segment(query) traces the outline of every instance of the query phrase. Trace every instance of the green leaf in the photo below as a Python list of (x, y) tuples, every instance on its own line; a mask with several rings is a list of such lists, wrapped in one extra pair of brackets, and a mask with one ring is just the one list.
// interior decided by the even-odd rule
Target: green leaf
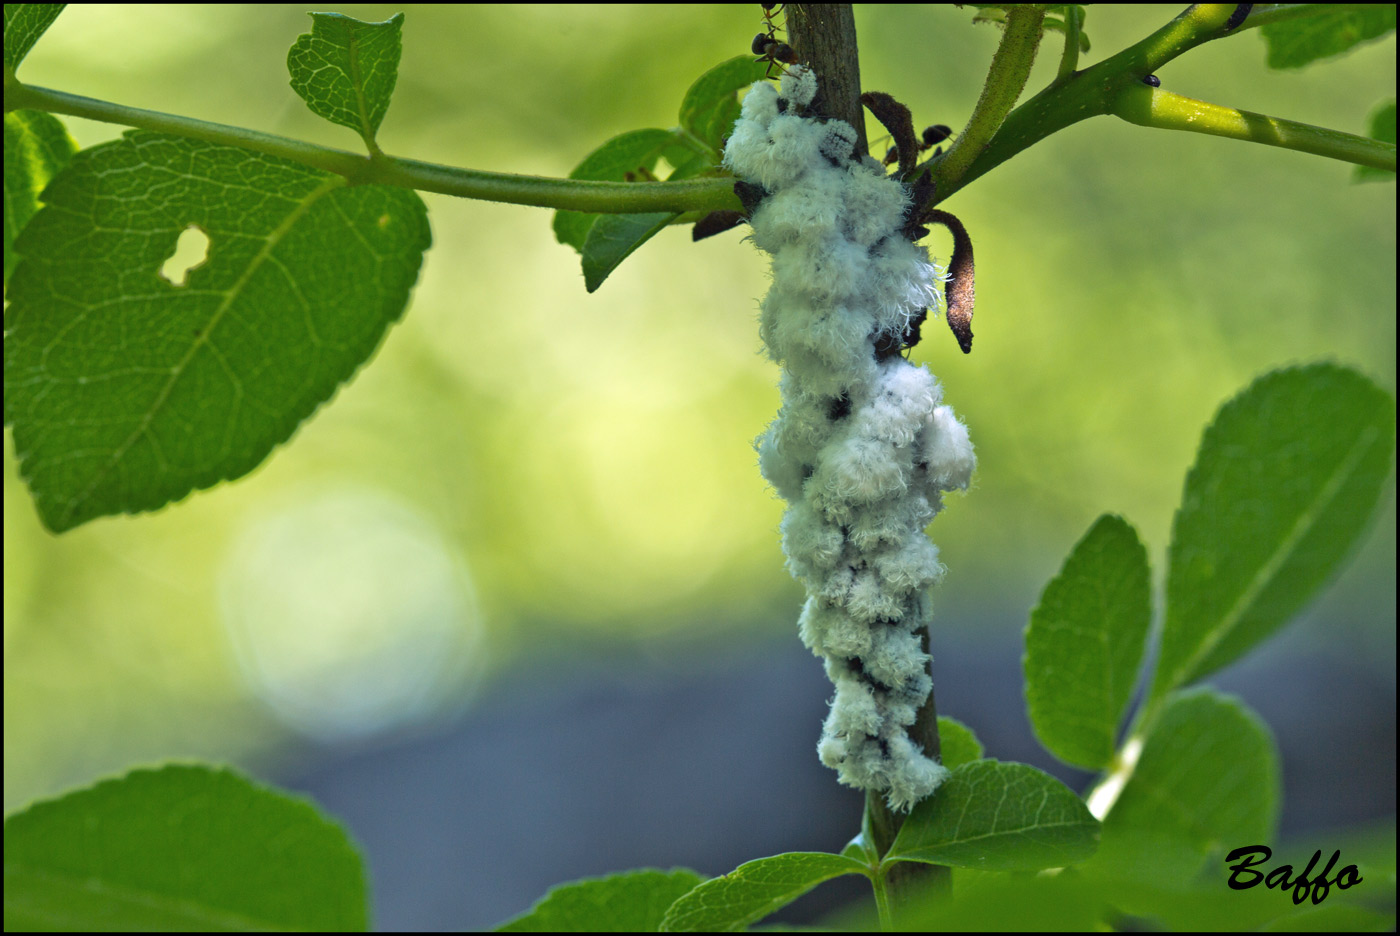
[(1151, 618), (1150, 578), (1146, 551), (1132, 526), (1116, 515), (1102, 515), (1069, 554), (1059, 574), (1047, 584), (1027, 626), (1024, 668), (1030, 720), (1041, 743), (1062, 761), (1088, 768), (1103, 768), (1114, 754), (1116, 733), (1136, 680)]
[[(1208, 862), (1204, 873), (1192, 880), (1146, 874), (1135, 880), (1084, 877), (1122, 913), (1149, 918), (1153, 927), (1172, 932), (1239, 932), (1269, 930), (1302, 930), (1321, 921), (1311, 916), (1308, 906), (1296, 907), (1288, 895), (1261, 885), (1242, 891), (1221, 886), (1229, 871), (1223, 860)], [(1395, 826), (1393, 819), (1350, 830), (1321, 829), (1303, 839), (1268, 840), (1274, 854), (1267, 864), (1267, 871), (1286, 863), (1301, 872), (1316, 849), (1323, 853), (1317, 872), (1336, 848), (1341, 853), (1340, 865), (1355, 864), (1366, 886), (1343, 893), (1334, 888), (1322, 909), (1347, 906), (1357, 898), (1379, 905), (1394, 904)], [(1331, 931), (1355, 931), (1374, 928), (1374, 919), (1341, 914), (1329, 920)], [(1382, 931), (1394, 931), (1393, 913), (1388, 926), (1381, 926)]]
[(505, 932), (656, 932), (667, 911), (675, 901), (705, 880), (702, 875), (687, 869), (658, 870), (641, 869), (562, 884), (550, 889), (529, 911), (501, 925), (496, 931)]
[(718, 173), (716, 166), (717, 155), (708, 151), (699, 152), (681, 143), (676, 143), (669, 147), (662, 155), (672, 165), (672, 170), (666, 178), (667, 181), (679, 181), (699, 176), (708, 173), (713, 175)]
[(1344, 53), (1361, 43), (1376, 39), (1394, 30), (1396, 26), (1396, 7), (1392, 4), (1361, 5), (1351, 4), (1331, 6), (1316, 3), (1310, 15), (1294, 17), (1263, 25), (1259, 30), (1268, 47), (1267, 64), (1275, 69), (1300, 68), (1312, 62)]
[(1073, 865), (1093, 854), (1098, 836), (1098, 824), (1078, 796), (1053, 777), (1028, 765), (985, 759), (959, 766), (934, 794), (914, 806), (891, 847), (886, 860), (912, 860), (988, 871), (1035, 870)]
[(9, 71), (15, 71), (41, 36), (66, 8), (66, 4), (48, 3), (19, 3), (4, 5), (4, 66)]
[[(1373, 110), (1368, 122), (1367, 136), (1384, 142), (1397, 143), (1396, 125), (1396, 100), (1392, 98), (1380, 104)], [(1353, 170), (1353, 182), (1372, 181), (1385, 181), (1394, 182), (1396, 178), (1395, 172), (1367, 166), (1355, 166)]]
[(380, 23), (363, 22), (337, 13), (309, 13), (313, 20), (312, 33), (300, 35), (289, 51), (287, 63), (293, 89), (316, 115), (329, 121), (356, 130), (372, 150), (376, 149), (375, 137), (388, 108), (397, 79), (397, 71), (401, 55), (401, 28), (405, 14), (399, 13)]
[(950, 770), (982, 758), (984, 753), (983, 745), (970, 728), (953, 718), (946, 716), (938, 716), (938, 723), (940, 746), (940, 762)]
[(1272, 842), (1282, 792), (1277, 752), (1266, 725), (1240, 701), (1208, 690), (1192, 690), (1170, 696), (1144, 743), (1124, 787), (1103, 822), (1103, 840), (1099, 852), (1085, 867), (1103, 877), (1187, 882), (1211, 859), (1242, 845)]
[(1360, 374), (1330, 363), (1284, 369), (1265, 375), (1223, 406), (1206, 430), (1174, 521), (1166, 588), (1167, 607), (1161, 652), (1152, 694), (1153, 699), (1232, 662), (1278, 629), (1303, 607), (1332, 576), (1367, 527), (1389, 472), (1394, 447), (1395, 405), (1392, 397)]
[(747, 862), (728, 874), (701, 884), (673, 904), (661, 924), (661, 931), (704, 931), (721, 932), (738, 931), (780, 909), (824, 881), (846, 874), (868, 874), (865, 864), (851, 858), (833, 854), (795, 852)]
[(713, 67), (697, 79), (686, 92), (679, 113), (680, 127), (700, 140), (718, 157), (721, 150), (721, 141), (731, 132), (740, 110), (738, 92), (765, 78), (766, 64), (749, 56), (738, 56)]
[(1085, 932), (1103, 931), (1104, 895), (1076, 874), (1032, 876), (1021, 874), (964, 872), (956, 874), (953, 893), (928, 893), (897, 913), (900, 931), (936, 933), (1000, 932), (1004, 933)]
[(172, 765), (140, 770), (29, 807), (5, 819), (5, 930), (132, 931), (290, 930), (361, 931), (367, 927), (367, 896), (361, 859), (344, 830), (307, 801), (260, 786), (227, 769), (198, 765)]
[(590, 229), (582, 251), (582, 262), (586, 288), (589, 293), (596, 291), (610, 274), (636, 249), (679, 217), (679, 213), (660, 212), (656, 213), (599, 216)]
[[(397, 187), (347, 186), (343, 179), (270, 156), (187, 139), (134, 130), (118, 141), (79, 152), (43, 193), (46, 204), (16, 242), (21, 260), (9, 285), (4, 348), (4, 416), (40, 517), (56, 533), (106, 514), (154, 510), (191, 492), (250, 472), (367, 359), (402, 312), (430, 241), (425, 209), (417, 194)], [(187, 285), (176, 286), (159, 273), (183, 232), (193, 226), (209, 239), (207, 262), (189, 271)]]
[[(626, 173), (635, 172), (639, 168), (654, 170), (662, 153), (677, 142), (673, 131), (654, 129), (641, 129), (622, 134), (609, 140), (586, 157), (569, 175), (570, 179), (601, 181), (624, 181)], [(556, 211), (552, 225), (557, 240), (582, 252), (590, 229), (596, 220), (603, 215), (570, 211)]]
[(1326, 906), (1312, 906), (1281, 917), (1261, 929), (1265, 932), (1396, 932), (1396, 914), (1376, 911), (1365, 907), (1335, 902)]
[(4, 280), (7, 285), (18, 259), (12, 248), (14, 241), (40, 207), (40, 193), (51, 180), (68, 162), (77, 149), (62, 122), (46, 112), (23, 110), (6, 113), (4, 117)]

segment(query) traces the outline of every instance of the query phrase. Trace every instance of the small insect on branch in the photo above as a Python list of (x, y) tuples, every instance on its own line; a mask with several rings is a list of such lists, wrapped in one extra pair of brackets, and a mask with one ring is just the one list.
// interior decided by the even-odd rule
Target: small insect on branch
[(774, 14), (781, 10), (783, 4), (762, 3), (765, 31), (756, 35), (751, 44), (751, 52), (758, 57), (758, 61), (769, 63), (765, 74), (770, 79), (774, 77), (772, 69), (776, 65), (785, 73), (783, 66), (797, 64), (799, 60), (796, 51), (788, 43), (778, 41), (776, 33), (778, 28), (773, 19)]

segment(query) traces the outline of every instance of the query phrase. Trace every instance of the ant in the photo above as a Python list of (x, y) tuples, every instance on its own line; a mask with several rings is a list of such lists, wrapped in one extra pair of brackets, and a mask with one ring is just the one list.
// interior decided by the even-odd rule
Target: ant
[[(926, 151), (947, 139), (953, 134), (949, 126), (940, 124), (926, 127), (922, 133), (919, 148), (920, 152)], [(888, 166), (898, 161), (898, 148), (892, 146), (886, 153), (882, 161), (884, 165)], [(934, 153), (935, 157), (941, 153), (941, 146)]]
[(762, 3), (765, 31), (756, 35), (751, 44), (751, 50), (754, 55), (759, 56), (758, 61), (768, 61), (766, 76), (771, 79), (773, 65), (779, 65), (780, 71), (783, 64), (789, 65), (797, 64), (799, 60), (796, 51), (786, 43), (778, 41), (776, 35), (777, 27), (773, 20), (774, 15), (784, 5), (772, 3)]

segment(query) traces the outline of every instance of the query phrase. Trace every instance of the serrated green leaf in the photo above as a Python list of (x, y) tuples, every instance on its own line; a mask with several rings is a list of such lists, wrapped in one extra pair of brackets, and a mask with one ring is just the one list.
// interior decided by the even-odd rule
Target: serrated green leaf
[(728, 874), (705, 882), (675, 902), (662, 921), (661, 931), (700, 931), (723, 932), (738, 931), (778, 910), (824, 881), (846, 874), (867, 874), (865, 864), (851, 858), (833, 854), (795, 852), (747, 862)]
[(291, 86), (317, 116), (356, 131), (373, 150), (375, 137), (388, 108), (397, 79), (397, 71), (401, 55), (401, 28), (405, 14), (399, 13), (382, 22), (369, 23), (336, 13), (309, 13), (313, 20), (312, 33), (300, 35), (289, 51), (287, 61)]
[(940, 745), (940, 762), (950, 770), (983, 757), (984, 749), (982, 744), (971, 729), (957, 720), (947, 716), (938, 716), (938, 722)]
[[(1384, 142), (1397, 143), (1396, 120), (1396, 100), (1392, 98), (1378, 105), (1372, 112), (1368, 121), (1367, 136)], [(1396, 178), (1395, 172), (1367, 166), (1354, 166), (1353, 171), (1353, 182), (1372, 181), (1385, 181), (1394, 182)]]
[(77, 149), (62, 122), (52, 115), (44, 112), (24, 110), (5, 113), (4, 122), (4, 280), (7, 285), (18, 258), (12, 249), (14, 241), (40, 207), (39, 196), (43, 189), (68, 162)]
[(1137, 677), (1151, 617), (1150, 578), (1146, 551), (1132, 526), (1116, 515), (1101, 516), (1069, 554), (1059, 574), (1047, 584), (1027, 626), (1024, 666), (1028, 712), (1038, 740), (1061, 761), (1088, 768), (1103, 768), (1114, 754), (1117, 731)]
[(66, 8), (66, 4), (49, 3), (4, 4), (4, 67), (12, 72), (16, 70), (41, 36)]
[(1260, 26), (1260, 32), (1267, 45), (1267, 65), (1273, 69), (1300, 68), (1312, 62), (1344, 53), (1361, 43), (1376, 39), (1394, 30), (1396, 26), (1396, 8), (1394, 4), (1359, 5), (1354, 4), (1336, 5), (1315, 4), (1309, 15), (1288, 18)]
[(1084, 868), (1105, 877), (1186, 882), (1198, 873), (1212, 855), (1218, 857), (1240, 845), (1272, 842), (1281, 794), (1280, 773), (1275, 746), (1265, 723), (1240, 701), (1208, 690), (1192, 690), (1170, 696), (1145, 741), (1132, 772), (1104, 821), (1102, 848)]
[(667, 911), (675, 901), (706, 879), (690, 869), (655, 870), (640, 869), (562, 884), (550, 889), (530, 910), (498, 927), (497, 932), (656, 932)]
[(307, 801), (260, 786), (227, 769), (196, 765), (170, 765), (156, 769), (141, 769), (29, 807), (5, 819), (5, 931), (181, 931), (286, 930), (363, 931), (367, 925), (367, 901), (362, 861), (343, 829)]
[(721, 140), (730, 133), (739, 114), (738, 92), (765, 78), (766, 64), (749, 56), (738, 56), (713, 67), (697, 79), (686, 92), (679, 113), (680, 126), (700, 140), (718, 156), (721, 149)]
[(1167, 605), (1162, 647), (1151, 697), (1157, 698), (1235, 660), (1287, 622), (1330, 579), (1368, 525), (1390, 468), (1394, 448), (1395, 404), (1391, 396), (1359, 373), (1331, 364), (1318, 364), (1268, 373), (1222, 407), (1206, 430), (1174, 521), (1166, 589)]
[[(43, 522), (57, 533), (101, 515), (156, 509), (191, 492), (248, 473), (362, 365), (402, 313), (430, 239), (425, 208), (416, 193), (395, 187), (349, 186), (340, 178), (273, 157), (177, 137), (134, 130), (118, 141), (79, 152), (43, 193), (46, 205), (26, 227), (15, 247), (22, 257), (9, 285), (5, 322), (4, 417), (12, 425), (17, 456)], [(193, 225), (210, 239), (207, 260), (179, 287), (159, 275), (182, 233)]]
[(679, 217), (679, 213), (659, 212), (642, 214), (600, 215), (590, 228), (582, 252), (582, 263), (586, 288), (589, 293), (596, 291), (610, 274), (636, 249)]
[[(643, 129), (628, 132), (610, 139), (585, 157), (569, 175), (570, 179), (601, 181), (624, 181), (626, 172), (635, 172), (639, 167), (652, 171), (662, 154), (677, 141), (673, 131), (654, 129)], [(556, 238), (560, 243), (569, 244), (582, 253), (589, 231), (596, 220), (603, 215), (562, 210), (556, 212), (552, 223)]]
[(1099, 825), (1077, 795), (1055, 778), (1029, 765), (985, 759), (961, 765), (931, 796), (919, 802), (909, 814), (888, 853), (887, 860), (912, 860), (988, 871), (1035, 870), (1072, 865), (1089, 857), (1096, 847)]

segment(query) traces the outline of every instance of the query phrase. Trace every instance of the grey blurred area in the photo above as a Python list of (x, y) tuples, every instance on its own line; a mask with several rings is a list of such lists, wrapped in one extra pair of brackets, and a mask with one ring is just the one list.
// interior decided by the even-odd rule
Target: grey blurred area
[[(271, 778), (310, 795), (348, 826), (365, 850), (371, 870), (376, 926), (384, 931), (488, 929), (525, 910), (556, 883), (633, 868), (686, 866), (711, 876), (725, 873), (744, 861), (785, 851), (839, 851), (859, 829), (862, 795), (844, 787), (816, 759), (815, 747), (830, 691), (819, 662), (793, 640), (716, 653), (714, 649), (599, 657), (596, 649), (562, 653), (498, 680), (460, 721), (437, 735), (351, 752), (326, 751), (316, 767)], [(1307, 639), (1285, 635), (1210, 681), (1219, 689), (1240, 696), (1269, 722), (1281, 747), (1285, 792), (1281, 837), (1337, 828), (1395, 816), (1395, 674), (1313, 652)], [(1002, 626), (1000, 637), (939, 634), (935, 668), (939, 709), (969, 724), (985, 744), (988, 756), (1034, 764), (1082, 791), (1091, 776), (1058, 763), (1039, 747), (1026, 720), (1020, 685), (1020, 635)], [(864, 880), (853, 877), (826, 883), (775, 919), (806, 923), (869, 893)]]

